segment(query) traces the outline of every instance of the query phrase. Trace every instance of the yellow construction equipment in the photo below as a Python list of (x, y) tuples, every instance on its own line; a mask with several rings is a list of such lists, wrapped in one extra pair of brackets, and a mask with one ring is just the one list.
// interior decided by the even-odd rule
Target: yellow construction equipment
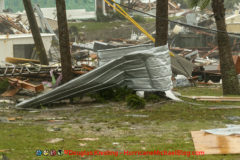
[[(115, 10), (121, 14), (131, 22), (143, 33), (151, 40), (152, 40), (154, 44), (155, 42), (155, 38), (150, 34), (142, 27), (130, 16), (129, 15), (126, 11), (123, 10), (121, 6), (114, 2), (116, 1), (114, 0), (110, 0), (115, 4), (116, 4), (116, 6), (115, 6), (108, 1), (109, 0), (104, 0), (105, 2)], [(173, 56), (175, 55), (171, 52), (168, 53), (172, 56)]]
[(110, 0), (117, 5), (116, 6), (116, 7), (109, 2), (108, 0), (104, 0), (106, 3), (114, 9), (121, 14), (131, 22), (143, 33), (151, 40), (154, 42), (155, 42), (155, 38), (153, 38), (151, 34), (150, 34), (142, 27), (132, 18), (117, 4), (116, 4), (114, 0)]

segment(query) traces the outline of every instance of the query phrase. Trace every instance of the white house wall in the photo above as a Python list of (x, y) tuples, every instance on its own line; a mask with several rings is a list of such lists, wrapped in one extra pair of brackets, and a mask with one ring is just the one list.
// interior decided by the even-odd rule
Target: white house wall
[[(5, 35), (0, 36), (0, 61), (5, 61), (5, 58), (8, 57), (13, 57), (14, 52), (13, 50), (13, 46), (16, 45), (30, 44), (34, 44), (34, 41), (31, 34), (27, 35), (9, 35), (9, 37), (8, 37)], [(52, 34), (44, 34), (44, 37), (42, 34), (42, 38), (43, 40), (44, 46), (47, 52), (47, 54), (51, 46), (52, 40)]]
[[(74, 10), (69, 10), (65, 11), (67, 12), (67, 19), (70, 20), (75, 20), (82, 19), (80, 20), (89, 19), (96, 19), (96, 15), (95, 11), (90, 12), (85, 10), (86, 9), (72, 9)], [(54, 19), (52, 20), (57, 20), (56, 9), (57, 8), (41, 8), (42, 11), (45, 18)]]
[(0, 12), (3, 12), (4, 8), (5, 10), (5, 5), (4, 0), (0, 0)]
[(7, 57), (13, 57), (13, 41), (11, 40), (4, 40), (0, 39), (0, 60), (1, 62), (6, 60), (4, 59)]

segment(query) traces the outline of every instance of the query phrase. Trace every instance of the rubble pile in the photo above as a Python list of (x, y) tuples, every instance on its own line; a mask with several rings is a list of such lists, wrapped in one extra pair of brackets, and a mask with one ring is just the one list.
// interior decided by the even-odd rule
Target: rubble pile
[(0, 17), (0, 34), (23, 34), (30, 33), (29, 27), (27, 27), (27, 26), (23, 24), (21, 17), (21, 15), (13, 16), (6, 14), (1, 14)]
[[(136, 75), (145, 75), (145, 77), (134, 77), (135, 75), (129, 71), (118, 67), (128, 62), (130, 56), (131, 62), (128, 70), (138, 69), (139, 65), (132, 62), (136, 61), (145, 63), (146, 70), (152, 70), (153, 64), (147, 62), (152, 55), (148, 52), (154, 48), (154, 44), (145, 35), (132, 32), (128, 39), (117, 38), (108, 40), (102, 40), (87, 42), (76, 41), (71, 42), (72, 70), (77, 77), (69, 86), (74, 87), (70, 89), (64, 85), (66, 91), (73, 89), (76, 94), (84, 91), (89, 92), (94, 90), (90, 88), (96, 86), (96, 90), (125, 82), (129, 86), (135, 86), (135, 90), (140, 90), (144, 83), (151, 90), (155, 89), (153, 86), (156, 80), (152, 77), (148, 77), (151, 83), (147, 84), (145, 79), (148, 75), (141, 69), (141, 73), (136, 71)], [(215, 33), (210, 31), (215, 28), (214, 22), (211, 11), (204, 12), (187, 9), (181, 9), (174, 1), (169, 1), (169, 6), (170, 14), (178, 17), (178, 21), (185, 22), (183, 24), (196, 27), (189, 27), (179, 24), (170, 22), (169, 29), (169, 58), (166, 58), (166, 64), (160, 67), (166, 67), (168, 61), (171, 67), (171, 78), (174, 87), (180, 87), (196, 85), (197, 83), (204, 84), (221, 83), (221, 74), (219, 65), (218, 48), (215, 42), (216, 40)], [(19, 90), (23, 89), (37, 93), (43, 92), (45, 88), (55, 89), (61, 87), (61, 68), (59, 52), (56, 46), (50, 48), (48, 56), (51, 61), (49, 66), (45, 66), (39, 65), (37, 58), (30, 58), (25, 56), (21, 57), (7, 57), (0, 67), (0, 77), (6, 77), (11, 87), (1, 96), (14, 96)], [(0, 14), (0, 33), (5, 35), (12, 34), (23, 34), (30, 33), (28, 24), (23, 22), (21, 15), (10, 16), (6, 14)], [(133, 8), (141, 11), (148, 12), (156, 8), (156, 2), (145, 3), (140, 0), (132, 1)], [(240, 73), (239, 64), (240, 66), (239, 47), (239, 37), (232, 37), (231, 42), (233, 45), (232, 49), (234, 54), (233, 58), (239, 75)], [(31, 82), (27, 82), (29, 78), (38, 78), (38, 84), (31, 84)], [(157, 88), (165, 91), (164, 87), (168, 86), (168, 90), (172, 86), (172, 82)], [(131, 54), (141, 57), (143, 59), (131, 59)], [(72, 94), (66, 95), (62, 95), (61, 98), (68, 98), (75, 95)], [(99, 79), (102, 75), (106, 75), (104, 82)], [(114, 81), (107, 82), (107, 76)], [(54, 101), (58, 100), (53, 90), (54, 96)], [(130, 78), (139, 80), (130, 82)], [(90, 87), (88, 83), (95, 84)], [(76, 89), (78, 85), (82, 90)], [(39, 102), (45, 102), (38, 98)], [(52, 55), (57, 55), (54, 59)], [(154, 36), (154, 32), (150, 35)], [(106, 66), (110, 66), (109, 70)], [(159, 75), (158, 79), (162, 79)], [(57, 35), (53, 34), (52, 37)], [(41, 87), (36, 90), (40, 85)]]

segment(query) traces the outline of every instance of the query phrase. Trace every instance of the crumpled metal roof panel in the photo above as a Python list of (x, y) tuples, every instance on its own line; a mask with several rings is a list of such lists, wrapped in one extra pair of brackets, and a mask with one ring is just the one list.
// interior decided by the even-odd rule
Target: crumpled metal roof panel
[[(131, 88), (135, 90), (148, 91), (164, 91), (171, 90), (173, 85), (171, 79), (172, 74), (169, 51), (167, 45), (165, 46), (159, 47), (143, 50), (143, 49), (128, 53), (116, 59), (111, 60), (97, 68), (79, 77), (74, 79), (63, 85), (49, 92), (30, 99), (17, 104), (17, 107), (27, 107), (43, 105), (74, 96), (76, 95), (83, 94), (100, 90), (118, 85), (122, 85), (124, 84)], [(104, 56), (101, 56), (102, 60), (104, 60)]]

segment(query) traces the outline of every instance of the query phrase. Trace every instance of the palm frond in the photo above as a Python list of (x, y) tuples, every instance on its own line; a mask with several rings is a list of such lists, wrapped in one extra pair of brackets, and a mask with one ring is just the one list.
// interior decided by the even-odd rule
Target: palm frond
[(190, 7), (195, 7), (199, 6), (201, 9), (201, 10), (205, 8), (209, 5), (210, 1), (211, 0), (188, 0)]
[(204, 9), (209, 5), (210, 1), (211, 0), (201, 0), (201, 2), (200, 7), (202, 11)]
[(195, 7), (198, 6), (201, 0), (189, 0), (189, 4), (191, 7)]

